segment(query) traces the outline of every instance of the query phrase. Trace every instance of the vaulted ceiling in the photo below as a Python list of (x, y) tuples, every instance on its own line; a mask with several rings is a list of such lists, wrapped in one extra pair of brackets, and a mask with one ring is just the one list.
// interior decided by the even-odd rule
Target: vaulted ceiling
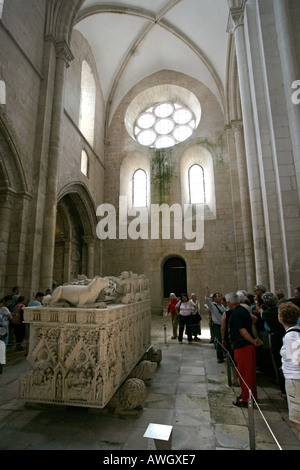
[(224, 97), (228, 43), (227, 23), (229, 10), (227, 0), (121, 0), (115, 1), (85, 0), (78, 15), (75, 27), (89, 42), (96, 61), (105, 102), (109, 104), (111, 115), (128, 91), (138, 82), (156, 72), (166, 69), (183, 73), (196, 79), (205, 84), (216, 96), (222, 108), (224, 107)]

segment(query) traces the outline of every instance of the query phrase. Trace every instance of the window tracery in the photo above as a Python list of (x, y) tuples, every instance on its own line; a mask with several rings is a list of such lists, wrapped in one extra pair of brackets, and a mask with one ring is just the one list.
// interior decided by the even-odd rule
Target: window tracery
[(177, 103), (167, 102), (163, 102), (154, 105), (148, 108), (141, 113), (135, 121), (134, 130), (134, 134), (137, 141), (142, 145), (159, 149), (171, 147), (188, 139), (193, 133), (196, 127), (196, 120), (192, 111), (187, 106)]

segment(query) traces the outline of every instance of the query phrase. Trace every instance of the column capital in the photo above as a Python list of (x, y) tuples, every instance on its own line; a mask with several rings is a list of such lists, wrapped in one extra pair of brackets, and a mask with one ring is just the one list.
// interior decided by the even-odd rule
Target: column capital
[(67, 67), (71, 66), (69, 64), (74, 58), (74, 57), (70, 48), (67, 43), (63, 42), (58, 42), (56, 45), (56, 52), (57, 58), (60, 58), (64, 60), (66, 64)]
[(95, 242), (95, 237), (91, 236), (82, 236), (83, 241), (88, 245), (93, 245)]
[(73, 54), (68, 44), (64, 41), (57, 41), (52, 34), (49, 34), (45, 36), (45, 41), (50, 42), (52, 43), (55, 49), (57, 59), (58, 58), (62, 58), (65, 62), (67, 67), (69, 67), (69, 64), (74, 58)]
[(238, 26), (240, 26), (244, 25), (244, 16), (245, 8), (247, 1), (248, 0), (229, 0), (229, 14), (227, 27), (227, 31), (229, 34), (233, 34), (235, 30)]
[(243, 122), (242, 120), (236, 121), (231, 121), (231, 127), (234, 133), (235, 132), (240, 132), (243, 128)]

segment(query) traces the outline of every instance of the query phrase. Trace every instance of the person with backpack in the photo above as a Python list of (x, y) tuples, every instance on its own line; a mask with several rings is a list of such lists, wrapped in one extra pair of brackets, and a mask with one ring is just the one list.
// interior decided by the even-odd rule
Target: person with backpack
[(298, 431), (299, 439), (300, 441), (300, 326), (296, 325), (299, 318), (300, 310), (294, 303), (288, 301), (284, 301), (279, 305), (278, 312), (278, 317), (279, 321), (284, 327), (286, 331), (283, 340), (283, 344), (281, 349), (282, 363), (282, 371), (284, 375), (289, 412), (289, 419), (295, 426)]

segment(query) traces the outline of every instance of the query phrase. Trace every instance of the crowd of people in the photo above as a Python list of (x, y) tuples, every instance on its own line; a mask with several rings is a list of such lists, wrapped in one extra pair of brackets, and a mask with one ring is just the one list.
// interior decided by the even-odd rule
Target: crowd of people
[(183, 339), (184, 327), (186, 327), (185, 332), (188, 338), (189, 345), (194, 341), (199, 341), (198, 335), (201, 335), (201, 328), (200, 324), (201, 320), (200, 309), (200, 304), (195, 293), (191, 293), (191, 299), (189, 299), (187, 293), (182, 293), (179, 300), (177, 299), (175, 294), (171, 292), (170, 299), (165, 316), (171, 315), (172, 327), (173, 334), (171, 338), (174, 339), (178, 338), (180, 344), (182, 344)]
[[(273, 370), (280, 388), (280, 393), (283, 398), (287, 399), (289, 411), (289, 417), (296, 427), (300, 435), (300, 287), (294, 288), (293, 297), (285, 299), (283, 291), (268, 292), (265, 286), (261, 285), (254, 286), (254, 295), (243, 290), (228, 293), (224, 296), (220, 293), (210, 293), (210, 288), (206, 283), (205, 288), (204, 308), (209, 316), (209, 322), (211, 338), (209, 342), (214, 343), (218, 363), (223, 363), (225, 356), (229, 357), (232, 367), (233, 384), (241, 386), (241, 394), (232, 404), (238, 407), (247, 407), (249, 398), (257, 399), (256, 370), (257, 364), (263, 364), (267, 356), (270, 360), (268, 364)], [(166, 315), (171, 314), (172, 322), (172, 340), (177, 338), (182, 345), (184, 326), (186, 326), (186, 333), (189, 345), (193, 340), (199, 340), (198, 336), (201, 332), (201, 324), (200, 305), (195, 293), (189, 298), (186, 293), (182, 294), (178, 300), (172, 292), (167, 309)]]
[[(28, 352), (29, 325), (24, 322), (24, 307), (37, 306), (42, 305), (45, 294), (42, 292), (37, 292), (33, 300), (26, 299), (21, 293), (19, 286), (15, 286), (10, 294), (5, 296), (3, 299), (0, 299), (0, 373), (2, 373), (2, 365), (6, 363), (6, 348), (8, 345), (12, 346), (15, 344), (16, 351), (25, 351), (26, 356)], [(47, 288), (46, 296), (51, 295), (52, 290)]]
[[(242, 290), (228, 293), (224, 296), (220, 293), (211, 293), (207, 283), (205, 289), (204, 308), (209, 316), (209, 324), (211, 337), (210, 342), (214, 344), (218, 363), (222, 363), (226, 356), (231, 359), (234, 384), (241, 387), (241, 395), (232, 403), (238, 407), (247, 407), (250, 395), (257, 401), (256, 372), (257, 363), (264, 361), (264, 352), (267, 351), (272, 362), (282, 397), (287, 399), (290, 419), (295, 425), (300, 435), (300, 287), (294, 288), (293, 297), (286, 299), (282, 291), (268, 292), (264, 285), (254, 285), (254, 295)], [(24, 350), (23, 342), (28, 346), (29, 325), (24, 323), (24, 306), (39, 306), (43, 304), (43, 299), (52, 295), (50, 288), (45, 293), (37, 292), (34, 299), (28, 301), (20, 292), (20, 288), (15, 286), (11, 293), (0, 300), (0, 374), (5, 363), (6, 346), (12, 343), (12, 336), (17, 350)], [(166, 314), (171, 315), (172, 325), (172, 339), (177, 339), (182, 344), (184, 331), (189, 343), (201, 340), (201, 323), (200, 304), (195, 293), (189, 297), (187, 293), (182, 293), (179, 299), (171, 292)]]

